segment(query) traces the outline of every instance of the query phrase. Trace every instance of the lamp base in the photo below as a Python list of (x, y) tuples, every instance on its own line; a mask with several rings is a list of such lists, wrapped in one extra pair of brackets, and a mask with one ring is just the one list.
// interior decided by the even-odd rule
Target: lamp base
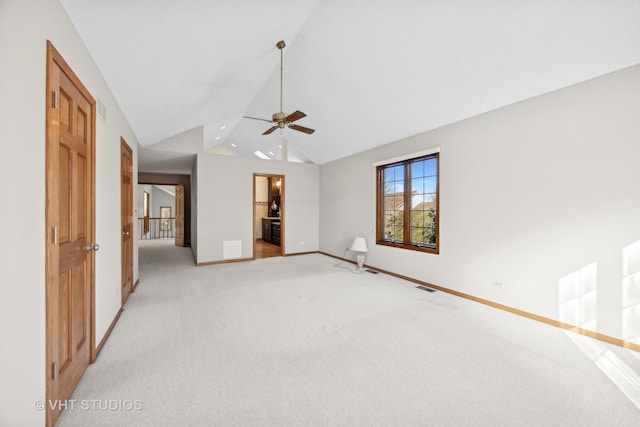
[(358, 253), (356, 258), (357, 262), (357, 270), (360, 271), (364, 271), (364, 261), (365, 257), (364, 253), (360, 252), (361, 253)]

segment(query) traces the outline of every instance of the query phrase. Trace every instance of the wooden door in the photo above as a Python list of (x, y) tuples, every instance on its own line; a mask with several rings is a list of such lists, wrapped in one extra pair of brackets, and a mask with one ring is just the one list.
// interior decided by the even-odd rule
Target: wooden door
[(143, 211), (143, 235), (148, 235), (146, 234), (150, 232), (150, 195), (149, 193), (145, 191), (144, 194), (144, 199), (143, 204), (144, 202)]
[(176, 226), (175, 235), (175, 246), (184, 246), (184, 185), (176, 185), (175, 187), (176, 191), (175, 196), (176, 213), (175, 220), (175, 228)]
[(121, 303), (123, 306), (129, 295), (133, 290), (133, 178), (133, 160), (132, 150), (125, 141), (121, 137), (121, 287)]
[(52, 45), (47, 44), (46, 172), (46, 313), (46, 399), (47, 425), (53, 425), (62, 408), (58, 403), (69, 398), (88, 365), (95, 357), (95, 339), (93, 335), (93, 297), (95, 252), (98, 248), (94, 243), (94, 189), (95, 101), (73, 72)]

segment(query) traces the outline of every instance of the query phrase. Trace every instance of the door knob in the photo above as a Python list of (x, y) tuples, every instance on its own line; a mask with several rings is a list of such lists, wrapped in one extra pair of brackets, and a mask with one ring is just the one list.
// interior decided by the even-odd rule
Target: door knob
[(129, 236), (130, 234), (130, 232), (128, 231), (123, 231), (122, 234), (124, 236)]
[(85, 246), (85, 248), (86, 252), (97, 251), (99, 250), (99, 245), (97, 244), (92, 244), (90, 243)]

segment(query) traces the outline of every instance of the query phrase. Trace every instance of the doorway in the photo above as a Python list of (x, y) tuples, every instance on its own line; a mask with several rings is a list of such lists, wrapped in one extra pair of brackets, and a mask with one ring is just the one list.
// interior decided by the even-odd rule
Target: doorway
[[(148, 173), (140, 172), (138, 176), (136, 207), (135, 212), (139, 214), (138, 220), (139, 234), (135, 237), (139, 240), (155, 239), (159, 238), (172, 239), (177, 246), (190, 247), (191, 225), (191, 175)], [(173, 223), (171, 227), (162, 227), (162, 222), (160, 206), (172, 206)], [(162, 191), (163, 188), (170, 191)], [(159, 194), (155, 190), (160, 190)], [(171, 193), (169, 199), (166, 198)]]
[[(177, 244), (178, 240), (184, 241), (184, 230), (183, 232), (184, 221), (182, 218), (184, 210), (184, 193), (183, 186), (171, 185), (165, 184), (161, 185), (155, 184), (138, 184), (138, 210), (144, 215), (137, 218), (139, 226), (140, 232), (136, 239), (141, 240), (162, 240), (171, 241), (178, 246), (183, 246), (184, 244)], [(178, 233), (178, 228), (182, 229)]]
[(284, 219), (284, 205), (285, 177), (281, 175), (254, 174), (254, 189), (253, 193), (254, 219), (254, 242), (253, 247), (254, 259), (281, 256), (285, 253), (284, 248), (285, 236), (284, 232), (285, 228)]

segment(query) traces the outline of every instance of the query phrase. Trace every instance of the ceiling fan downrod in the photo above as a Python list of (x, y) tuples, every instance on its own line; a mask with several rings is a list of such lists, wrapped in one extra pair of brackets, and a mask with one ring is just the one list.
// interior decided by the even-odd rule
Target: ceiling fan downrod
[(283, 113), (283, 49), (286, 45), (283, 39), (276, 44), (277, 47), (280, 51), (280, 85), (280, 113)]

